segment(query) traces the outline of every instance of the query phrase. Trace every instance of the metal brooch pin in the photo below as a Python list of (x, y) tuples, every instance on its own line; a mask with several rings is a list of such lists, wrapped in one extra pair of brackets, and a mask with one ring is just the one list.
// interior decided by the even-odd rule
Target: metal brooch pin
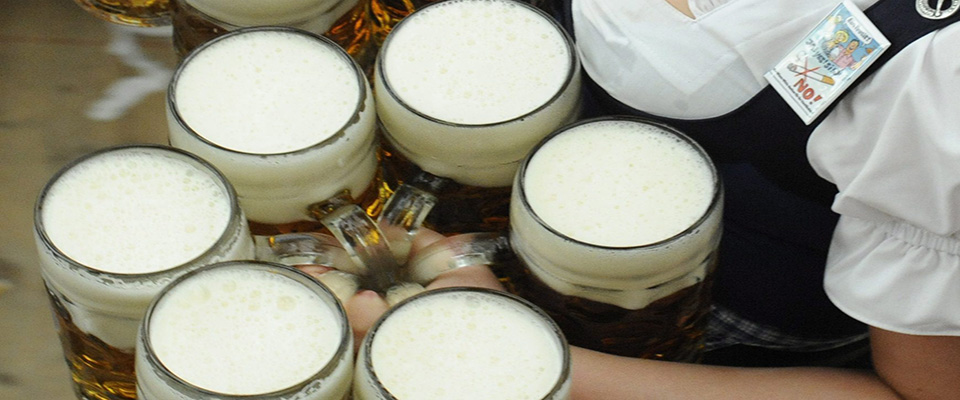
[[(916, 9), (919, 14), (925, 18), (930, 19), (937, 20), (946, 18), (954, 14), (960, 7), (960, 0), (916, 0)], [(931, 5), (934, 1), (937, 2), (935, 6)]]

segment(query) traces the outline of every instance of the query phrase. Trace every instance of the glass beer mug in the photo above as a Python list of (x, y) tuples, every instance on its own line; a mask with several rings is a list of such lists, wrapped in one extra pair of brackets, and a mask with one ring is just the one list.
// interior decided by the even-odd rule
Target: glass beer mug
[(360, 346), (354, 376), (353, 396), (355, 400), (418, 399), (568, 399), (570, 395), (570, 357), (568, 345), (554, 322), (536, 306), (514, 295), (488, 289), (459, 287), (433, 290), (415, 295), (399, 303), (386, 312), (369, 331)]
[(141, 145), (109, 148), (82, 157), (58, 172), (42, 191), (35, 208), (35, 229), (41, 272), (58, 325), (58, 332), (78, 397), (94, 399), (135, 399), (134, 352), (137, 327), (152, 298), (170, 281), (190, 271), (219, 261), (253, 258), (254, 245), (232, 186), (215, 168), (195, 156), (170, 147)]
[(342, 47), (367, 71), (372, 67), (376, 55), (377, 45), (374, 39), (374, 23), (369, 11), (370, 0), (277, 0), (255, 1), (215, 0), (174, 0), (172, 18), (174, 48), (181, 57), (213, 38), (245, 27), (262, 26), (285, 26), (299, 29), (327, 37)]
[(512, 249), (522, 265), (515, 284), (520, 295), (545, 309), (556, 320), (572, 345), (620, 355), (681, 361), (699, 361), (703, 348), (703, 336), (710, 300), (710, 288), (721, 232), (722, 186), (711, 160), (697, 143), (670, 127), (638, 119), (607, 118), (583, 121), (561, 129), (544, 140), (527, 157), (516, 176), (511, 203), (510, 240)]
[(374, 83), (377, 112), (383, 137), (383, 162), (388, 184), (406, 183), (434, 193), (439, 198), (436, 206), (425, 225), (444, 234), (506, 229), (510, 188), (513, 176), (526, 153), (542, 138), (559, 127), (578, 118), (580, 104), (580, 63), (575, 49), (567, 33), (545, 13), (527, 4), (510, 0), (448, 0), (431, 4), (415, 12), (396, 25), (381, 48), (375, 68)]
[(182, 61), (175, 72), (168, 90), (167, 105), (171, 144), (207, 159), (225, 174), (237, 190), (240, 203), (255, 235), (316, 231), (323, 228), (319, 218), (342, 204), (359, 204), (369, 215), (378, 215), (389, 192), (383, 190), (377, 154), (378, 140), (375, 134), (375, 110), (368, 82), (356, 63), (338, 46), (326, 38), (293, 28), (257, 27), (235, 31), (206, 43)]
[(348, 398), (353, 372), (353, 336), (342, 305), (326, 287), (296, 269), (276, 264), (253, 261), (237, 261), (216, 264), (184, 275), (167, 286), (150, 305), (140, 327), (136, 350), (137, 391), (141, 400), (218, 399), (261, 399), (340, 400)]
[[(167, 106), (171, 145), (202, 156), (220, 169), (233, 184), (258, 245), (258, 258), (290, 265), (295, 262), (311, 263), (309, 253), (326, 254), (331, 238), (316, 236), (321, 232), (335, 236), (354, 264), (333, 266), (360, 278), (359, 287), (383, 292), (396, 282), (395, 275), (412, 235), (428, 208), (426, 196), (384, 187), (377, 155), (378, 139), (375, 133), (375, 110), (369, 84), (356, 62), (330, 39), (301, 30), (284, 27), (256, 27), (237, 30), (207, 42), (180, 63), (169, 86)], [(398, 207), (379, 225), (370, 218), (381, 215), (388, 198)]]
[(113, 23), (141, 27), (165, 26), (171, 23), (171, 0), (74, 0), (82, 9), (95, 16)]

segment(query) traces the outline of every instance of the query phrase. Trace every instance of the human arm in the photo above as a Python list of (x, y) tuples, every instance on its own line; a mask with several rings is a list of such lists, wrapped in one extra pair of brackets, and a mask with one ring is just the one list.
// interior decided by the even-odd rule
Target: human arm
[[(877, 373), (869, 371), (820, 368), (741, 368), (679, 363), (615, 356), (571, 346), (573, 376), (572, 400), (637, 399), (845, 399), (955, 399), (960, 392), (960, 337), (945, 337), (906, 335), (872, 327), (871, 339)], [(362, 291), (349, 300), (346, 307), (359, 340), (387, 308), (386, 302), (373, 291)], [(445, 272), (426, 289), (456, 286), (479, 286), (503, 290), (501, 286), (489, 269), (483, 266), (473, 266)]]
[[(960, 337), (907, 335), (872, 327), (871, 334), (873, 351), (877, 373), (871, 371), (816, 368), (782, 368), (772, 369), (723, 367), (647, 360), (609, 355), (576, 347), (571, 347), (573, 370), (573, 399), (686, 399), (690, 398), (783, 399), (898, 399), (951, 399), (960, 394), (960, 357)], [(389, 307), (382, 296), (372, 291), (361, 291), (344, 302), (358, 345), (369, 329)], [(503, 291), (503, 287), (487, 266), (479, 265), (460, 268), (445, 272), (427, 286), (426, 290), (456, 286), (485, 287)], [(415, 253), (444, 237), (434, 232), (424, 231), (415, 239), (411, 252)]]
[(821, 368), (745, 368), (676, 363), (614, 356), (574, 347), (572, 351), (573, 363), (573, 399), (687, 399), (692, 398), (719, 399), (956, 399), (960, 394), (960, 345), (960, 337), (944, 337), (908, 335), (872, 328), (871, 337), (877, 374), (870, 371)]

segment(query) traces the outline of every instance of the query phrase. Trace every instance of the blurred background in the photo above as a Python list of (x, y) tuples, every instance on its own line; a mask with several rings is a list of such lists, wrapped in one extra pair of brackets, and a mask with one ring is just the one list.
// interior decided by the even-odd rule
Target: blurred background
[(125, 28), (102, 21), (87, 14), (71, 0), (0, 0), (0, 107), (0, 272), (0, 399), (32, 399), (67, 400), (75, 398), (55, 330), (55, 325), (39, 272), (33, 234), (33, 206), (40, 189), (59, 168), (82, 155), (103, 147), (131, 143), (165, 143), (167, 130), (164, 112), (164, 96), (167, 82), (178, 60), (171, 44), (169, 28)]

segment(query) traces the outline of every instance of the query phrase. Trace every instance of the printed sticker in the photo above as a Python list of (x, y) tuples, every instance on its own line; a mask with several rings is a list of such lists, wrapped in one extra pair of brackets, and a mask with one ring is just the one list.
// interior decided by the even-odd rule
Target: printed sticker
[(871, 64), (891, 45), (870, 20), (849, 0), (844, 0), (825, 18), (770, 71), (764, 76), (806, 124), (810, 124)]

